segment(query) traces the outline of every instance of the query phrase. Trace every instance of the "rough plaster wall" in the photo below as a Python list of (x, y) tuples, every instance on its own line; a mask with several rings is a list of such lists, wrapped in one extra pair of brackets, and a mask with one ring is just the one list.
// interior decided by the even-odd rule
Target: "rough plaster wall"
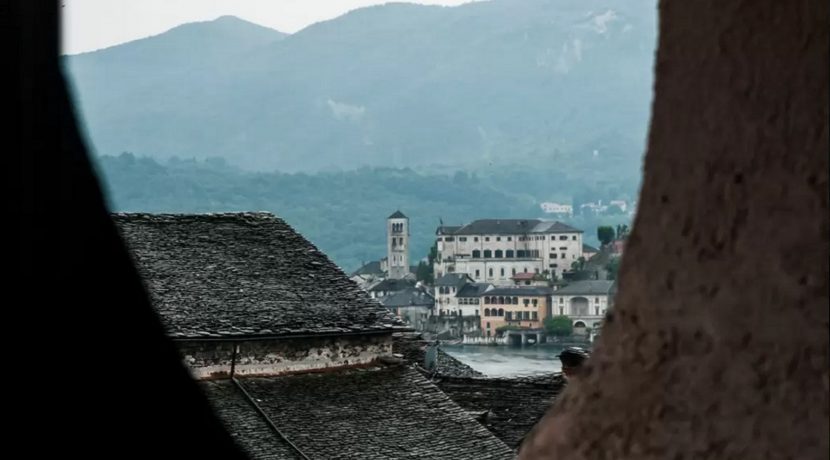
[(787, 0), (729, 1), (661, 1), (660, 6), (660, 38), (656, 64), (655, 99), (640, 207), (623, 262), (615, 318), (606, 324), (584, 380), (571, 385), (521, 449), (521, 459), (685, 459), (828, 458), (828, 175), (828, 10), (826, 1)]
[[(316, 338), (284, 340), (239, 342), (239, 352), (236, 358), (235, 373), (241, 375), (277, 375), (287, 373), (366, 364), (373, 362), (381, 356), (392, 352), (391, 334), (382, 336), (362, 336), (331, 338)], [(233, 342), (179, 342), (179, 350), (186, 364), (195, 378), (200, 379), (229, 375), (233, 354)]]

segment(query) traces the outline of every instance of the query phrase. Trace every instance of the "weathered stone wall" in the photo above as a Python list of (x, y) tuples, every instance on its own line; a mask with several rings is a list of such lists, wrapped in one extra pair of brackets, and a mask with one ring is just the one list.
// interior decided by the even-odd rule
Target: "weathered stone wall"
[(521, 459), (828, 459), (828, 362), (828, 83), (828, 2), (808, 0), (707, 1), (665, 0), (660, 2), (660, 38), (656, 64), (655, 96), (639, 210), (621, 267), (619, 290), (613, 319), (606, 322), (583, 380), (572, 383), (522, 448)]
[(178, 342), (178, 346), (185, 363), (197, 379), (225, 376), (230, 374), (234, 346), (238, 344), (239, 348), (236, 358), (235, 373), (241, 375), (275, 375), (292, 372), (307, 371), (336, 367), (369, 364), (383, 354), (392, 354), (391, 335), (372, 335), (367, 336), (329, 337), (281, 340), (229, 342), (225, 341)]

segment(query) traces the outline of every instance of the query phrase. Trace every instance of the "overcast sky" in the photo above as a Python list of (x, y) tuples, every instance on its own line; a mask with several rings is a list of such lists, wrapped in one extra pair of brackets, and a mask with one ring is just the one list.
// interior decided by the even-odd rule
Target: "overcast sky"
[[(293, 33), (313, 23), (334, 18), (354, 9), (388, 2), (373, 0), (166, 0), (64, 0), (63, 53), (73, 54), (102, 48), (160, 33), (187, 22), (211, 20), (223, 15), (231, 15), (288, 33)], [(471, 0), (417, 0), (409, 3), (456, 5), (469, 2)]]

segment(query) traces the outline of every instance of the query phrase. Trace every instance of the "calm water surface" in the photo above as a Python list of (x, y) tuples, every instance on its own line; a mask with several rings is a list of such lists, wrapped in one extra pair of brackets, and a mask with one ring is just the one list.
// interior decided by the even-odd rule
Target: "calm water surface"
[(548, 344), (533, 346), (515, 347), (507, 346), (465, 345), (442, 345), (441, 349), (462, 362), (490, 377), (512, 377), (557, 372), (561, 371), (561, 364), (557, 356), (562, 351), (562, 347)]

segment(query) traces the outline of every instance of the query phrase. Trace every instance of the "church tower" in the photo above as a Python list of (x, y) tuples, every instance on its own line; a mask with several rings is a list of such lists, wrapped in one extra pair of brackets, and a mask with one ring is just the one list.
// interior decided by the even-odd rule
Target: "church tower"
[(410, 273), (408, 249), (410, 232), (409, 231), (409, 219), (399, 210), (387, 218), (387, 252), (388, 278), (395, 279), (401, 279)]

